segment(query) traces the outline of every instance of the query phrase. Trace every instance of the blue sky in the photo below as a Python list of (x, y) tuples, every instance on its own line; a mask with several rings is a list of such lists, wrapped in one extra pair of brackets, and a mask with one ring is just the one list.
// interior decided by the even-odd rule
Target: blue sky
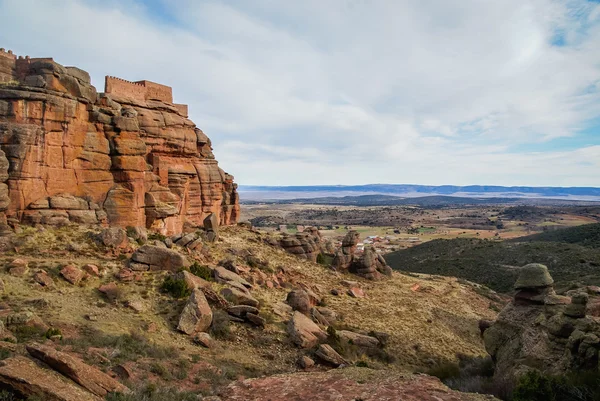
[(600, 186), (600, 2), (583, 0), (306, 0), (301, 2), (274, 0), (101, 0), (0, 0), (0, 15), (4, 16), (0, 34), (0, 46), (31, 57), (51, 56), (64, 65), (76, 65), (90, 72), (94, 83), (101, 91), (104, 75), (115, 75), (130, 80), (147, 79), (173, 86), (175, 102), (190, 104), (190, 117), (211, 137), (219, 164), (245, 185), (301, 185), (386, 183), (574, 186)]

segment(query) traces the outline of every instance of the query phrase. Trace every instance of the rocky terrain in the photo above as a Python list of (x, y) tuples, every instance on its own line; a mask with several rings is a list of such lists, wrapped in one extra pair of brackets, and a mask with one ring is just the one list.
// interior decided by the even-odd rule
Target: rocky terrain
[[(556, 292), (547, 266), (514, 262), (505, 278), (515, 290), (507, 296), (461, 278), (393, 271), (394, 258), (383, 258), (372, 245), (358, 250), (360, 232), (349, 229), (338, 247), (315, 226), (292, 233), (258, 231), (248, 222), (237, 223), (240, 213), (236, 183), (216, 163), (209, 138), (187, 118), (187, 106), (173, 103), (171, 88), (148, 81), (131, 82), (107, 76), (104, 93), (98, 94), (87, 73), (74, 67), (64, 67), (50, 59), (17, 58), (0, 49), (0, 375), (0, 400), (98, 401), (279, 400), (395, 400), (468, 401), (502, 399), (517, 401), (540, 399), (594, 400), (600, 348), (599, 288), (588, 284)], [(468, 252), (450, 247), (451, 265), (467, 260)], [(591, 246), (588, 234), (577, 235), (570, 246)], [(577, 271), (595, 266), (596, 260), (580, 259)], [(569, 379), (584, 373), (592, 385)], [(545, 262), (543, 255), (528, 253), (539, 262)], [(436, 267), (445, 259), (435, 253)], [(415, 259), (403, 259), (411, 270)], [(480, 247), (490, 256), (487, 242)]]
[[(477, 294), (476, 286), (441, 277), (413, 277), (394, 273), (384, 280), (372, 281), (344, 270), (336, 271), (285, 251), (272, 236), (244, 227), (219, 227), (217, 242), (204, 241), (200, 231), (160, 238), (143, 230), (97, 229), (72, 225), (60, 228), (19, 226), (17, 233), (2, 237), (10, 240), (9, 250), (2, 255), (0, 276), (5, 296), (1, 311), (4, 324), (3, 365), (0, 369), (0, 383), (24, 394), (52, 393), (38, 382), (17, 387), (14, 379), (56, 377), (56, 370), (67, 388), (81, 391), (81, 384), (58, 366), (31, 348), (43, 343), (84, 370), (99, 374), (94, 368), (134, 389), (152, 382), (207, 396), (212, 394), (258, 400), (262, 390), (250, 394), (244, 378), (275, 374), (293, 374), (298, 370), (317, 373), (322, 387), (333, 386), (350, 394), (356, 391), (368, 392), (386, 370), (408, 386), (393, 390), (382, 388), (382, 394), (417, 394), (469, 400), (477, 398), (456, 395), (432, 377), (411, 377), (411, 372), (424, 371), (442, 361), (454, 360), (457, 354), (481, 355), (485, 353), (476, 323), (481, 319), (494, 319), (500, 303)], [(330, 368), (358, 364), (354, 385), (342, 372), (329, 375)], [(240, 377), (238, 384), (227, 385)], [(271, 379), (278, 383), (284, 376)]]

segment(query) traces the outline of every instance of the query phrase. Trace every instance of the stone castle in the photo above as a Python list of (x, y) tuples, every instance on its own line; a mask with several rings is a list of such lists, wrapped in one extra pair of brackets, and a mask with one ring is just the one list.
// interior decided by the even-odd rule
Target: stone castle
[(11, 52), (0, 48), (0, 225), (23, 223), (59, 224), (74, 223), (124, 226), (142, 226), (167, 234), (182, 232), (184, 225), (201, 226), (208, 215), (214, 213), (221, 224), (234, 224), (239, 216), (238, 197), (233, 177), (220, 169), (213, 155), (210, 139), (188, 118), (188, 106), (173, 103), (172, 88), (146, 80), (133, 82), (109, 76), (105, 78), (104, 93), (97, 93), (87, 72), (75, 67), (65, 67), (48, 58), (18, 57)]

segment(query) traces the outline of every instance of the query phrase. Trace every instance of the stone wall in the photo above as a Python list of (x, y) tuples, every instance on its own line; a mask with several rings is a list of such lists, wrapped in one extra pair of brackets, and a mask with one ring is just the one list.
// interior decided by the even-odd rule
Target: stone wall
[[(68, 222), (124, 226), (144, 226), (166, 234), (181, 232), (185, 223), (200, 227), (209, 213), (215, 213), (221, 224), (234, 224), (240, 215), (237, 188), (232, 176), (220, 169), (214, 157), (209, 138), (182, 114), (182, 107), (166, 102), (145, 99), (147, 86), (111, 77), (106, 78), (107, 93), (98, 95), (87, 73), (75, 67), (64, 67), (49, 59), (29, 59), (17, 86), (0, 87), (0, 147), (9, 163), (7, 186), (10, 203), (4, 208), (8, 221), (47, 224), (64, 224)], [(57, 200), (67, 200), (73, 205), (64, 209)], [(158, 92), (160, 97), (167, 98), (166, 92)]]
[(4, 48), (0, 48), (0, 83), (5, 83), (14, 80), (15, 75), (15, 71), (16, 57), (10, 50), (6, 52)]
[(146, 88), (142, 84), (135, 82), (128, 81), (120, 78), (109, 76), (105, 76), (105, 87), (104, 92), (108, 94), (112, 94), (125, 97), (133, 100), (142, 101), (146, 100)]
[(136, 82), (139, 83), (146, 88), (145, 99), (148, 100), (157, 100), (169, 103), (173, 103), (172, 87), (170, 87), (152, 82), (150, 81), (144, 80)]

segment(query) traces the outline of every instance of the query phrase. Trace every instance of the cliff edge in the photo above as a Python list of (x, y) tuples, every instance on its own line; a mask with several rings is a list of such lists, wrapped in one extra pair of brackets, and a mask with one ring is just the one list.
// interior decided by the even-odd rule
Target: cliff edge
[[(144, 227), (166, 234), (180, 233), (185, 223), (200, 227), (208, 215), (214, 213), (221, 225), (235, 224), (239, 215), (238, 197), (233, 177), (220, 169), (213, 155), (210, 139), (187, 117), (187, 106), (173, 103), (172, 88), (148, 81), (133, 82), (106, 76), (104, 93), (97, 93), (88, 73), (75, 67), (64, 67), (50, 58), (22, 58), (0, 48), (0, 225), (12, 222), (55, 225), (70, 223)], [(7, 163), (8, 173), (2, 171)]]

